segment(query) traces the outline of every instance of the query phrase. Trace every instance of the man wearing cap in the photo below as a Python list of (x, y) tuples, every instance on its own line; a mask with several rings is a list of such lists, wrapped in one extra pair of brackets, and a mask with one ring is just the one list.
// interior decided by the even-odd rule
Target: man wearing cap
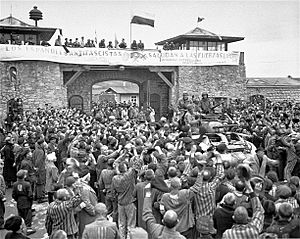
[[(17, 173), (17, 182), (15, 182), (13, 186), (12, 197), (17, 203), (18, 214), (24, 219), (25, 223), (28, 228), (31, 228), (32, 220), (32, 212), (31, 207), (32, 209), (33, 196), (31, 187), (30, 183), (24, 180), (26, 176), (26, 171), (24, 170), (19, 170)], [(29, 232), (33, 233), (36, 231), (32, 230)]]

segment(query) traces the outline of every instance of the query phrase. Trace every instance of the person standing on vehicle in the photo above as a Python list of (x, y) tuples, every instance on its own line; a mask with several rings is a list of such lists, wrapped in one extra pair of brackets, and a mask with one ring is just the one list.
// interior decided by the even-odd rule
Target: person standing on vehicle
[(211, 113), (212, 112), (212, 108), (213, 106), (211, 101), (208, 97), (208, 93), (202, 93), (202, 99), (200, 101), (200, 107), (202, 111), (202, 113), (207, 114)]
[(193, 103), (189, 98), (189, 96), (187, 92), (183, 92), (183, 96), (178, 102), (178, 109), (181, 113), (182, 112), (187, 110), (189, 105), (192, 105)]

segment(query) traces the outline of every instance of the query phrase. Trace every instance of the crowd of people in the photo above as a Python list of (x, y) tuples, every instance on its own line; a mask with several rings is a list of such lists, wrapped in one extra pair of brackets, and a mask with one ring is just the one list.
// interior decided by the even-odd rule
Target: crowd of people
[[(23, 120), (0, 132), (1, 143), (0, 210), (0, 227), (9, 230), (5, 238), (27, 238), (26, 234), (34, 233), (32, 222), (32, 204), (48, 201), (49, 205), (47, 209), (45, 227), (50, 238), (123, 238), (224, 238), (228, 239), (261, 238), (300, 238), (300, 232), (300, 130), (299, 126), (300, 108), (298, 104), (290, 102), (271, 103), (267, 102), (256, 104), (240, 101), (217, 105), (204, 93), (201, 99), (191, 97), (185, 92), (176, 107), (171, 105), (168, 114), (155, 121), (155, 112), (151, 107), (143, 109), (133, 105), (117, 105), (108, 103), (93, 106), (92, 114), (86, 114), (75, 109), (39, 109), (35, 112), (25, 112)], [(233, 124), (230, 130), (247, 135), (257, 149), (253, 155), (245, 150), (243, 158), (234, 158), (228, 151), (228, 145), (221, 143), (215, 147), (211, 145), (204, 147), (202, 140), (210, 130), (203, 123), (205, 118), (213, 113), (217, 106), (223, 107), (219, 114), (226, 115), (231, 119), (223, 124)], [(4, 221), (5, 199), (12, 186), (12, 198), (17, 202), (18, 216), (13, 216)]]

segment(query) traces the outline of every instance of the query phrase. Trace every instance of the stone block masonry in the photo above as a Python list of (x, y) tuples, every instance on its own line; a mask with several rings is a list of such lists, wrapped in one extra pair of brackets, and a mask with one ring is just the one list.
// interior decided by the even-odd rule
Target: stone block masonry
[[(246, 99), (246, 74), (244, 65), (237, 66), (215, 66), (181, 67), (178, 68), (178, 92), (177, 96), (180, 98), (185, 90), (188, 92), (191, 97), (193, 95), (201, 97), (202, 92), (207, 92), (211, 96), (221, 96), (233, 98), (239, 98)], [(178, 97), (176, 100), (178, 101)]]
[[(13, 98), (22, 98), (24, 110), (34, 110), (40, 107), (45, 107), (45, 104), (55, 107), (63, 107), (67, 106), (67, 90), (63, 83), (62, 76), (59, 64), (55, 63), (38, 61), (17, 61), (13, 62), (0, 62), (1, 85), (0, 92), (0, 118), (6, 117), (7, 107), (7, 101)], [(16, 67), (16, 81), (12, 80), (10, 73), (10, 67)]]
[[(38, 61), (16, 61), (12, 62), (0, 62), (1, 85), (0, 92), (0, 116), (2, 119), (6, 117), (7, 109), (7, 101), (13, 98), (21, 98), (23, 101), (24, 110), (35, 110), (39, 107), (44, 108), (46, 104), (55, 107), (67, 107), (70, 99), (74, 96), (78, 96), (82, 98), (82, 104), (83, 110), (87, 113), (91, 111), (92, 91), (92, 86), (97, 83), (114, 80), (120, 80), (129, 81), (135, 83), (139, 86), (140, 92), (139, 101), (141, 105), (146, 106), (150, 104), (156, 111), (156, 119), (166, 115), (168, 111), (168, 106), (171, 102), (176, 105), (183, 92), (186, 91), (191, 95), (200, 96), (203, 92), (207, 92), (211, 96), (225, 96), (233, 98), (247, 98), (246, 91), (246, 77), (244, 65), (234, 66), (206, 66), (188, 67), (184, 66), (176, 67), (158, 67), (128, 68), (122, 71), (116, 70), (89, 70), (83, 69), (82, 73), (70, 83), (66, 84), (79, 66), (74, 66), (48, 62)], [(156, 72), (165, 72), (164, 74), (173, 85), (171, 88)], [(10, 67), (15, 67), (17, 72), (15, 81), (10, 74)]]

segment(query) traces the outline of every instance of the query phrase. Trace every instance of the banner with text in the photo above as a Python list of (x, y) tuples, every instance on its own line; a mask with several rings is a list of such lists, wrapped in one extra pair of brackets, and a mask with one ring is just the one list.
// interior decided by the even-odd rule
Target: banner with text
[(138, 51), (122, 49), (87, 48), (68, 48), (68, 53), (63, 47), (57, 46), (46, 47), (42, 46), (22, 45), (0, 45), (0, 61), (11, 61), (32, 60), (47, 61), (59, 63), (89, 65), (110, 65), (139, 66), (202, 66), (225, 65), (239, 65), (240, 52), (214, 51), (202, 51), (180, 50), (165, 51), (163, 50), (150, 50)]

